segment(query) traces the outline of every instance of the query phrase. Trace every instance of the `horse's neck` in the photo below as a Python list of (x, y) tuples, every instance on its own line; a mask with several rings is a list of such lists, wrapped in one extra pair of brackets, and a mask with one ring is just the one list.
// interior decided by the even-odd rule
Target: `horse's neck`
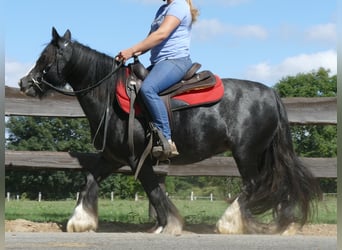
[[(80, 90), (96, 84), (109, 74), (113, 69), (113, 58), (98, 52), (82, 45), (76, 44), (71, 58), (67, 66), (67, 69), (65, 77), (74, 90)], [(124, 126), (125, 121), (120, 119), (115, 110), (113, 110), (115, 103), (113, 99), (116, 83), (124, 74), (125, 70), (124, 68), (120, 68), (117, 73), (114, 74), (104, 81), (98, 86), (93, 89), (88, 91), (84, 94), (78, 94), (77, 97), (80, 104), (89, 122), (93, 138), (98, 129), (103, 127), (108, 114), (106, 110), (108, 105), (112, 112), (109, 112), (111, 123), (115, 123), (116, 127)], [(110, 95), (110, 103), (107, 102), (108, 95)], [(104, 131), (100, 129), (99, 133), (102, 134)]]
[(111, 71), (113, 60), (114, 59), (102, 53), (100, 53), (90, 48), (76, 42), (74, 44), (74, 50), (69, 62), (66, 66), (66, 70), (65, 75), (66, 79), (70, 84), (74, 90), (78, 90), (89, 87), (99, 81), (107, 74)]

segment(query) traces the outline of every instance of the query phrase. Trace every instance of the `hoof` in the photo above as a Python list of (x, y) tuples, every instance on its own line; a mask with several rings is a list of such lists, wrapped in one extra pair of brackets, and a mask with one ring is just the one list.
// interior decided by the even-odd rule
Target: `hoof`
[(161, 226), (157, 227), (153, 232), (153, 234), (161, 234), (162, 233), (164, 228)]
[(156, 225), (151, 229), (148, 231), (149, 233), (158, 234), (180, 235), (182, 234), (183, 224), (182, 220), (178, 219), (178, 218), (173, 216), (169, 216), (167, 225), (165, 226)]
[(237, 198), (227, 209), (216, 225), (216, 232), (222, 234), (243, 234), (245, 230), (244, 229), (244, 225), (241, 213), (240, 206), (237, 200)]
[(295, 223), (291, 223), (281, 234), (281, 235), (286, 236), (291, 236), (295, 235), (300, 228), (300, 226), (299, 225)]
[(83, 209), (82, 203), (81, 203), (75, 208), (73, 216), (68, 220), (67, 227), (66, 226), (67, 232), (94, 232), (97, 230), (98, 222), (97, 216), (95, 216), (89, 213)]

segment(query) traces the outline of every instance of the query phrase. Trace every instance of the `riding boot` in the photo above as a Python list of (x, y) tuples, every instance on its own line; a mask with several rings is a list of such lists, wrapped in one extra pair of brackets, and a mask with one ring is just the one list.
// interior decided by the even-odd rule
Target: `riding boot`
[(179, 154), (179, 153), (176, 146), (174, 142), (170, 139), (169, 141), (168, 139), (169, 146), (170, 144), (171, 151), (170, 158), (173, 157), (178, 156)]
[(179, 155), (179, 153), (175, 144), (172, 140), (168, 140), (167, 143), (169, 145), (158, 145), (153, 147), (152, 150), (152, 155), (158, 159), (164, 160), (162, 159), (166, 158), (170, 158), (175, 157)]

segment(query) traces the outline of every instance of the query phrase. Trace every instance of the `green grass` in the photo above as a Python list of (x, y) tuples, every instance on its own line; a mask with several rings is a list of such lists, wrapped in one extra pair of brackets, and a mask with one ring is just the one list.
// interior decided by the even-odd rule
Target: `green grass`
[[(75, 201), (44, 201), (40, 202), (23, 200), (25, 201), (10, 201), (5, 203), (5, 216), (6, 220), (24, 219), (37, 222), (48, 222), (65, 223), (70, 216), (75, 205)], [(148, 211), (148, 200), (133, 201), (129, 200), (116, 200), (112, 202), (108, 200), (99, 200), (99, 217), (100, 221), (116, 222), (140, 224), (149, 222)], [(175, 200), (174, 202), (187, 224), (197, 224), (201, 223), (210, 224), (215, 224), (227, 207), (227, 203), (223, 201), (214, 201), (214, 202), (199, 200), (195, 201)], [(309, 223), (317, 224), (323, 223), (332, 224), (337, 224), (337, 205), (336, 198), (328, 197), (324, 202), (320, 202), (314, 217)]]

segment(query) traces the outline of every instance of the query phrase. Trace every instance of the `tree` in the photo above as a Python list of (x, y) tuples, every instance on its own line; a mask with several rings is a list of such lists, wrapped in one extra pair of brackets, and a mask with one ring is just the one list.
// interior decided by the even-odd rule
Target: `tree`
[[(322, 68), (315, 71), (305, 74), (301, 73), (294, 76), (289, 76), (282, 79), (274, 87), (280, 95), (282, 97), (337, 97), (337, 75), (329, 76), (330, 71)], [(291, 126), (292, 136), (296, 153), (301, 156), (308, 157), (337, 157), (337, 126), (329, 125), (306, 125), (304, 126)], [(326, 180), (322, 179), (320, 184), (324, 192), (336, 192), (336, 179), (330, 179)]]
[(330, 71), (323, 68), (316, 70), (306, 74), (300, 73), (295, 76), (288, 76), (280, 80), (274, 87), (277, 91), (281, 97), (335, 97), (337, 94), (337, 75), (329, 76)]
[[(9, 134), (6, 145), (7, 149), (21, 151), (19, 150), (40, 151), (72, 151), (85, 152), (94, 150), (90, 142), (90, 137), (87, 120), (83, 119), (52, 118), (40, 117), (10, 117), (6, 125), (9, 131)], [(76, 192), (85, 181), (85, 173), (77, 171), (16, 171), (8, 170), (5, 177), (6, 185), (5, 183), (6, 191), (16, 194), (19, 194), (31, 199), (36, 199), (38, 196), (38, 192), (43, 192), (44, 199), (57, 199), (75, 197)]]
[[(87, 119), (54, 118), (38, 117), (10, 117), (6, 124), (9, 134), (6, 147), (10, 150), (49, 151), (94, 152), (95, 150), (91, 143), (89, 126)], [(44, 199), (61, 199), (75, 197), (76, 193), (85, 184), (85, 172), (73, 171), (37, 171), (25, 171), (7, 170), (5, 179), (6, 181), (5, 187), (7, 192), (23, 195), (30, 199), (36, 199), (38, 196), (38, 192), (43, 192)], [(125, 197), (134, 197), (135, 192), (142, 191), (139, 183), (134, 181), (133, 177), (121, 175), (112, 175), (104, 181), (100, 190), (100, 195), (104, 196), (114, 190), (116, 196)]]

